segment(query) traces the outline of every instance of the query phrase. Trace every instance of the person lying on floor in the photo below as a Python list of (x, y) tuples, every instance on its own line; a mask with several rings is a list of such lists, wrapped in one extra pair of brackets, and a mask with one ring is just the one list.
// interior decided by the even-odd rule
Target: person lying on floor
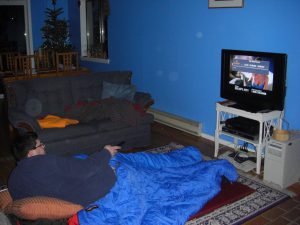
[(45, 146), (38, 138), (37, 134), (33, 132), (29, 132), (17, 139), (14, 145), (14, 153), (18, 161), (16, 167), (9, 176), (8, 183), (8, 189), (13, 199), (16, 200), (28, 197), (41, 196), (53, 197), (84, 206), (106, 195), (114, 185), (116, 181), (115, 173), (109, 164), (110, 160), (121, 147), (117, 146), (106, 145), (103, 150), (95, 153), (83, 160), (73, 157), (68, 157), (46, 154)]
[(139, 153), (123, 153), (119, 152), (110, 160), (110, 164), (115, 170), (117, 179), (115, 184), (107, 195), (91, 204), (78, 212), (68, 220), (69, 225), (111, 224), (123, 224), (138, 225), (145, 224), (149, 225), (160, 224), (184, 224), (190, 217), (196, 213), (210, 200), (221, 191), (221, 182), (224, 176), (230, 182), (236, 181), (238, 177), (238, 173), (232, 164), (228, 161), (223, 159), (211, 160), (204, 160), (200, 150), (192, 146), (188, 146), (165, 153), (137, 152)]

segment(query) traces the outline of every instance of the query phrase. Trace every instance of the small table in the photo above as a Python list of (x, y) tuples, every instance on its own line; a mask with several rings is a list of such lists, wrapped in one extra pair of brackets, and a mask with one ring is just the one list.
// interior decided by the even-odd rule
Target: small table
[[(267, 142), (270, 138), (272, 134), (271, 127), (276, 128), (281, 128), (282, 126), (283, 111), (271, 110), (268, 111), (250, 112), (236, 108), (234, 108), (235, 102), (231, 101), (225, 101), (216, 103), (216, 108), (217, 114), (216, 118), (215, 141), (215, 149), (214, 156), (217, 157), (218, 155), (219, 149), (220, 135), (225, 135), (233, 138), (236, 147), (239, 140), (250, 143), (255, 147), (256, 151), (256, 173), (260, 175), (261, 163), (262, 155), (264, 154), (263, 150), (266, 146)], [(248, 139), (239, 135), (223, 131), (222, 127), (225, 126), (225, 121), (230, 118), (236, 117), (239, 116), (254, 120), (259, 122), (259, 130), (258, 139), (254, 140)]]

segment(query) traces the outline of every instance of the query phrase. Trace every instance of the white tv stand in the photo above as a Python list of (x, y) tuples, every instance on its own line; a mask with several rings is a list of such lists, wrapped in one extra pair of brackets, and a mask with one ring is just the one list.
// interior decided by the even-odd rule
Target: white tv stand
[[(268, 111), (250, 112), (236, 108), (234, 108), (235, 102), (231, 101), (225, 101), (216, 103), (216, 108), (217, 114), (216, 119), (215, 142), (215, 148), (214, 157), (218, 156), (219, 149), (220, 135), (225, 135), (233, 138), (236, 147), (239, 139), (246, 142), (254, 145), (256, 150), (256, 173), (260, 175), (261, 165), (261, 159), (263, 154), (263, 150), (266, 146), (267, 142), (271, 136), (271, 127), (277, 128), (281, 129), (282, 125), (283, 111)], [(225, 121), (230, 118), (236, 117), (239, 116), (258, 121), (259, 123), (259, 132), (257, 140), (252, 140), (242, 137), (237, 134), (233, 134), (222, 130), (222, 127), (225, 126)]]

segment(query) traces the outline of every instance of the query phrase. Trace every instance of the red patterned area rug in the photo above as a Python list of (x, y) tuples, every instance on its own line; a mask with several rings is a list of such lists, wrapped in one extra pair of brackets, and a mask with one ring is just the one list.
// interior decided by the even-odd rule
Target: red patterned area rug
[[(260, 182), (244, 176), (240, 175), (238, 181), (232, 184), (225, 182), (222, 183), (222, 191), (217, 196), (207, 203), (205, 207), (193, 216), (190, 219), (185, 225), (218, 225), (241, 224), (284, 201), (290, 198), (288, 195), (270, 187)], [(153, 149), (147, 150), (147, 152), (158, 153), (166, 153), (176, 149), (184, 148), (184, 146), (174, 143), (170, 143), (170, 144)], [(204, 159), (209, 160), (205, 156)]]

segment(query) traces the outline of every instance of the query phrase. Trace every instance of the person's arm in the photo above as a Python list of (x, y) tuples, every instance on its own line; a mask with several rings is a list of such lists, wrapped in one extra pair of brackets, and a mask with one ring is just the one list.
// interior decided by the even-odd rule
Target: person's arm
[(102, 150), (91, 155), (86, 159), (94, 160), (96, 163), (100, 161), (102, 162), (106, 162), (108, 163), (111, 158), (121, 149), (121, 146), (116, 146), (106, 145)]
[[(43, 177), (47, 180), (56, 179), (66, 177), (70, 178), (72, 177), (76, 179), (79, 177), (86, 177), (91, 176), (100, 170), (104, 170), (109, 167), (109, 162), (112, 157), (117, 151), (121, 147), (111, 146), (106, 146), (103, 150), (96, 153), (92, 155), (86, 159), (80, 159), (72, 157), (68, 157), (52, 155), (36, 156), (26, 160), (26, 168), (30, 167), (29, 161), (35, 163), (31, 163), (36, 176), (41, 178)], [(30, 168), (28, 173), (30, 174)], [(51, 170), (48, 169), (51, 168)]]

